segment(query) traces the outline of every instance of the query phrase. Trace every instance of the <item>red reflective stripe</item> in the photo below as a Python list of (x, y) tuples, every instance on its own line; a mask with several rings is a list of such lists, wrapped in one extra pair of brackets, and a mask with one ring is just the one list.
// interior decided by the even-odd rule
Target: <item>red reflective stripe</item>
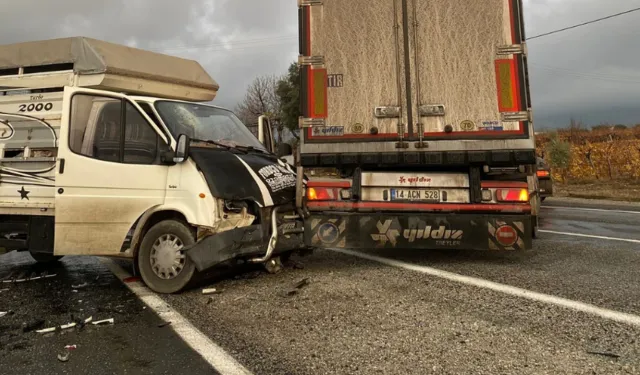
[(304, 23), (306, 39), (305, 42), (306, 42), (305, 49), (305, 56), (311, 56), (311, 8), (310, 6), (306, 6), (304, 11), (305, 13), (305, 18)]
[(308, 187), (319, 187), (340, 188), (349, 188), (351, 187), (351, 183), (347, 181), (308, 181), (307, 184)]
[(524, 189), (528, 188), (528, 184), (526, 182), (498, 181), (492, 181), (488, 182), (483, 182), (481, 183), (481, 187), (486, 189), (493, 188), (524, 188)]
[(476, 211), (493, 211), (527, 213), (531, 211), (531, 206), (528, 204), (436, 204), (410, 203), (378, 202), (348, 202), (332, 201), (330, 202), (308, 202), (307, 204), (309, 209), (343, 209), (347, 210), (368, 209), (379, 209), (409, 211), (467, 211), (471, 212)]

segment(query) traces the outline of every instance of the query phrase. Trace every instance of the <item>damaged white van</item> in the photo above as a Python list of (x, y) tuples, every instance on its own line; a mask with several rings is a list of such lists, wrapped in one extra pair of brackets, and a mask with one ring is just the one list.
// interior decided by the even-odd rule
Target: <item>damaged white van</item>
[(134, 258), (144, 283), (159, 293), (174, 293), (184, 288), (198, 271), (204, 271), (224, 262), (238, 260), (260, 263), (303, 248), (302, 222), (295, 208), (296, 174), (281, 159), (290, 149), (276, 156), (270, 128), (262, 117), (258, 140), (231, 111), (202, 103), (213, 101), (219, 86), (197, 62), (81, 37), (0, 45), (0, 251), (28, 251), (36, 261), (48, 262), (67, 255), (87, 255)]

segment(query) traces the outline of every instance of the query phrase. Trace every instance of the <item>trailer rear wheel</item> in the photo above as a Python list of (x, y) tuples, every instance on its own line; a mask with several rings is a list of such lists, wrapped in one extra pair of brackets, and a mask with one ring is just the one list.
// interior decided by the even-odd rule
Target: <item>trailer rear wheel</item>
[(38, 263), (42, 263), (44, 264), (57, 262), (63, 258), (65, 256), (56, 256), (52, 254), (44, 253), (30, 252), (30, 256)]
[(156, 224), (147, 231), (141, 243), (137, 257), (141, 277), (148, 287), (159, 293), (169, 294), (181, 291), (192, 279), (195, 272), (195, 266), (187, 256), (183, 248), (195, 242), (193, 233), (187, 225), (179, 221), (173, 220), (165, 220)]

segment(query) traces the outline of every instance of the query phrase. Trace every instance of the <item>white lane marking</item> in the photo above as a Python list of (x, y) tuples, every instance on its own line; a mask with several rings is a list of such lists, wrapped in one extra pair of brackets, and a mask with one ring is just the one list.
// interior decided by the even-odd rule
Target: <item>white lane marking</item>
[(539, 208), (544, 209), (555, 209), (562, 210), (585, 211), (604, 212), (615, 213), (636, 214), (640, 215), (640, 211), (617, 210), (612, 209), (612, 210), (603, 209), (589, 208), (572, 207), (554, 206), (542, 206)]
[(625, 242), (636, 243), (640, 244), (640, 240), (633, 239), (621, 238), (602, 236), (582, 234), (576, 233), (564, 232), (545, 230), (540, 229), (539, 232), (542, 233), (546, 233), (553, 234), (570, 236), (579, 237), (608, 240)]
[(466, 276), (430, 267), (422, 266), (386, 258), (350, 250), (340, 249), (329, 249), (332, 251), (373, 261), (387, 265), (421, 273), (455, 282), (491, 290), (509, 295), (558, 306), (573, 310), (590, 314), (618, 322), (640, 327), (640, 316), (616, 311), (598, 307), (594, 305), (545, 294), (524, 289), (483, 279)]
[[(170, 327), (195, 351), (199, 354), (216, 370), (223, 375), (252, 375), (252, 373), (244, 367), (190, 323), (186, 318), (172, 308), (156, 294), (145, 286), (141, 281), (123, 283), (134, 293), (151, 309), (167, 322), (171, 322)], [(100, 258), (101, 262), (105, 264), (111, 271), (115, 275), (122, 281), (131, 276), (121, 267), (111, 259), (104, 258)]]

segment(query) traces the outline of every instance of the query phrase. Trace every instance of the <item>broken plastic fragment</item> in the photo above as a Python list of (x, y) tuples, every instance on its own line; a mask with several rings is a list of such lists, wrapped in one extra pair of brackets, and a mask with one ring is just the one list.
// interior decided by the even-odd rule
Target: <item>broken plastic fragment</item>
[(58, 327), (49, 327), (51, 328), (47, 328), (35, 331), (38, 333), (42, 333), (40, 334), (55, 332), (57, 328)]
[(62, 330), (72, 328), (76, 326), (77, 325), (74, 321), (73, 323), (69, 323), (65, 325), (61, 325), (60, 327)]
[(206, 288), (202, 290), (202, 294), (205, 295), (217, 293), (217, 289), (215, 288)]
[(64, 354), (58, 354), (57, 359), (62, 362), (67, 362), (69, 358), (70, 354), (70, 352), (68, 351)]
[(4, 316), (8, 315), (8, 312), (0, 312), (0, 318), (4, 317)]
[(114, 324), (114, 319), (112, 318), (103, 320), (100, 321), (92, 322), (93, 325), (110, 324)]
[(73, 344), (75, 345), (67, 345), (66, 344), (65, 349), (69, 350), (73, 350), (77, 349), (77, 345)]

